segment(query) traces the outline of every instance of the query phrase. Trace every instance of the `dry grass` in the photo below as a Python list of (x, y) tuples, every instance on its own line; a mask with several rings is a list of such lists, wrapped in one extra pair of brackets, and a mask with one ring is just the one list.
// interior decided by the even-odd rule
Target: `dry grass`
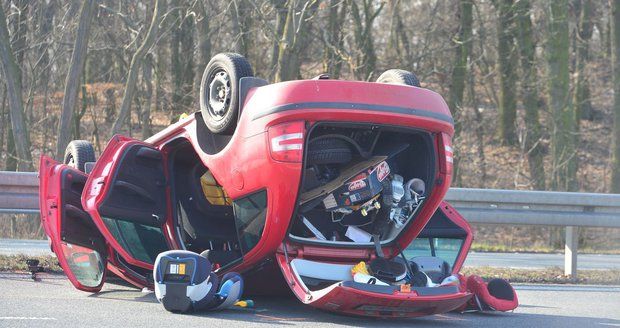
[(14, 255), (0, 255), (0, 271), (28, 271), (28, 267), (25, 260), (32, 259), (36, 259), (40, 261), (39, 265), (43, 267), (46, 272), (53, 272), (58, 273), (62, 272), (62, 270), (58, 263), (57, 257), (51, 256), (36, 256)]

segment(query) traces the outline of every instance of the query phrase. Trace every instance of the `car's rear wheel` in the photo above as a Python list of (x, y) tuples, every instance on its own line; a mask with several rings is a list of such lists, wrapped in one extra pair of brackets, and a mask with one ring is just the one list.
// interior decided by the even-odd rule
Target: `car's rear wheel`
[(200, 89), (200, 103), (201, 113), (205, 124), (211, 132), (221, 134), (232, 134), (235, 130), (240, 106), (239, 101), (239, 80), (243, 77), (249, 77), (253, 76), (253, 71), (251, 66), (247, 60), (241, 55), (234, 53), (221, 53), (212, 58), (205, 69), (202, 79)]
[(65, 151), (64, 159), (63, 163), (66, 164), (83, 172), (85, 172), (85, 164), (88, 162), (96, 162), (94, 147), (89, 141), (83, 140), (72, 140), (68, 145)]
[(420, 87), (420, 82), (416, 75), (411, 72), (405, 70), (399, 69), (391, 69), (386, 71), (378, 77), (377, 82), (381, 83), (396, 84), (400, 84), (418, 87)]

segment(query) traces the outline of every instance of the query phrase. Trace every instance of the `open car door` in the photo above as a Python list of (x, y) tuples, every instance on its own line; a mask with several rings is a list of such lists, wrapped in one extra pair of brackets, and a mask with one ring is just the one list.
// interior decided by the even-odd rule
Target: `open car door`
[(86, 175), (78, 170), (63, 164), (59, 164), (49, 157), (41, 156), (39, 173), (40, 183), (39, 198), (42, 224), (51, 242), (51, 249), (56, 254), (58, 261), (71, 283), (78, 289), (90, 292), (96, 292), (101, 289), (105, 279), (107, 256), (105, 240), (88, 213), (83, 210), (81, 202), (81, 194), (87, 179)]
[[(412, 245), (419, 243), (425, 245), (424, 252), (428, 249), (428, 253), (411, 253), (409, 249), (404, 251), (405, 257), (411, 262), (419, 261), (418, 270), (427, 270), (436, 286), (408, 286), (404, 288), (399, 284), (362, 283), (354, 281), (351, 272), (352, 267), (362, 261), (369, 261), (374, 250), (360, 249), (344, 249), (340, 252), (326, 252), (317, 247), (287, 243), (276, 253), (276, 259), (288, 285), (294, 293), (303, 303), (326, 310), (356, 315), (388, 317), (414, 317), (447, 312), (461, 308), (473, 295), (456, 284), (440, 285), (442, 280), (459, 271), (472, 240), (471, 231), (467, 222), (448, 204), (443, 201), (437, 211)], [(434, 238), (439, 236), (449, 238), (447, 255), (451, 256), (445, 260), (439, 258), (439, 249), (431, 246), (437, 242)], [(437, 262), (449, 262), (447, 265), (434, 266)]]
[(109, 143), (89, 175), (82, 197), (82, 204), (115, 252), (128, 264), (150, 270), (158, 254), (171, 248), (174, 243), (172, 239), (172, 224), (170, 212), (170, 192), (163, 154), (159, 149), (140, 141), (115, 135)]

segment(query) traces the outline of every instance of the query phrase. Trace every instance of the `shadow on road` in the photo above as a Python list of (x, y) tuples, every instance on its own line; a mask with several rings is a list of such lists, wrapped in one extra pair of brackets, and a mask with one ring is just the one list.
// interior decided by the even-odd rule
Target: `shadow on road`
[[(285, 296), (265, 297), (267, 296), (251, 297), (255, 303), (255, 308), (235, 308), (219, 311), (206, 311), (184, 314), (171, 314), (165, 316), (171, 318), (178, 316), (185, 319), (193, 317), (197, 319), (214, 319), (220, 321), (230, 321), (231, 326), (236, 326), (242, 321), (249, 325), (257, 323), (282, 326), (288, 326), (314, 324), (329, 324), (344, 325), (352, 327), (409, 327), (413, 325), (423, 327), (445, 326), (466, 327), (474, 325), (482, 327), (511, 326), (543, 326), (547, 327), (562, 326), (576, 326), (609, 325), (616, 326), (620, 325), (620, 320), (587, 318), (587, 317), (570, 316), (543, 314), (521, 313), (518, 308), (516, 312), (510, 313), (495, 312), (479, 313), (452, 313), (416, 318), (371, 318), (357, 317), (331, 313), (315, 309), (300, 303), (293, 295), (289, 297)], [(119, 286), (119, 289), (110, 289), (88, 297), (150, 303), (157, 303), (153, 292), (145, 293), (138, 290), (131, 290)], [(535, 310), (554, 309), (554, 307), (522, 304), (520, 309)], [(161, 312), (165, 311), (162, 306), (157, 305)]]

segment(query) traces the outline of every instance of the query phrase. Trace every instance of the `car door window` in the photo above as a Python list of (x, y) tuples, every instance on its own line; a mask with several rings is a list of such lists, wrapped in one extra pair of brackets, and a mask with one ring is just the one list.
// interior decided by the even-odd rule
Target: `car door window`
[(103, 260), (99, 252), (85, 247), (64, 242), (60, 242), (61, 250), (71, 271), (75, 276), (76, 279), (84, 286), (94, 288), (98, 286), (102, 283), (105, 268), (103, 264)]
[(234, 207), (235, 221), (238, 236), (243, 253), (246, 253), (257, 245), (262, 235), (265, 225), (267, 206), (267, 195), (264, 190), (233, 202)]
[(154, 263), (158, 254), (169, 249), (162, 231), (160, 228), (114, 218), (104, 217), (102, 219), (114, 237), (121, 245), (125, 249), (136, 259), (148, 263)]

